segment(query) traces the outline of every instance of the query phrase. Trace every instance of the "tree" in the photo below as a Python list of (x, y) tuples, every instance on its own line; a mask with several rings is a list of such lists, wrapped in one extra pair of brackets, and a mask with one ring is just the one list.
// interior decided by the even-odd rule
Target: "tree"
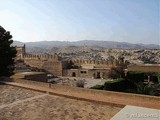
[(14, 42), (13, 41), (12, 39), (11, 41), (12, 35), (10, 35), (10, 32), (5, 30), (1, 25), (0, 28), (0, 76), (8, 76), (12, 75), (13, 71), (14, 59), (16, 56), (16, 52), (17, 54), (16, 48), (10, 45)]
[(124, 71), (125, 67), (123, 66), (119, 66), (117, 67), (113, 67), (109, 70), (108, 75), (109, 78), (115, 79), (120, 78), (124, 78), (125, 76), (125, 72)]

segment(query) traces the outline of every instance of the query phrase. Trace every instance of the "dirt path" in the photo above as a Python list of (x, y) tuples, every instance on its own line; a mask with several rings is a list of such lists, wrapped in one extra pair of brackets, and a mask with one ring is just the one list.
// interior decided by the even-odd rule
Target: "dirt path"
[[(0, 120), (109, 120), (122, 109), (120, 108), (106, 105), (102, 105), (102, 104), (84, 101), (63, 97), (47, 94), (46, 97), (44, 93), (33, 91), (35, 90), (30, 90), (19, 87), (8, 85), (1, 85), (0, 88), (3, 93), (5, 90), (5, 94), (11, 94), (15, 92), (17, 93), (12, 97), (12, 98), (8, 96), (4, 97), (3, 95), (4, 102), (5, 100), (4, 105), (2, 109), (0, 109)], [(25, 97), (23, 100), (22, 99), (15, 99), (16, 98), (16, 94), (17, 96), (18, 94), (18, 98), (21, 98), (20, 96), (24, 96), (24, 93), (29, 94), (32, 92), (29, 91), (31, 91), (36, 94), (34, 98), (34, 96), (30, 96), (30, 99), (29, 99)], [(7, 101), (10, 99), (14, 99), (16, 100), (12, 101), (13, 105), (10, 100), (9, 104)], [(22, 90), (17, 92), (17, 88)], [(22, 100), (21, 101), (17, 103), (18, 100)], [(7, 90), (5, 89), (8, 88)]]
[(36, 99), (44, 97), (48, 95), (49, 94), (41, 94), (43, 95), (39, 95), (25, 99), (21, 100), (18, 100), (14, 102), (9, 104), (5, 104), (0, 106), (0, 109), (2, 109), (6, 107), (11, 107), (21, 103), (30, 101)]

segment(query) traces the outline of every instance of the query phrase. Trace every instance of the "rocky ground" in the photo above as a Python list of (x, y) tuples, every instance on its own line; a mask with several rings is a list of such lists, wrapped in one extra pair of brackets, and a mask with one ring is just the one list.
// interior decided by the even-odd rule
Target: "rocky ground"
[(0, 95), (0, 120), (83, 120), (108, 120), (112, 117), (119, 111), (120, 111), (120, 108), (114, 107), (112, 106), (102, 105), (95, 103), (77, 100), (75, 100), (67, 98), (44, 94), (37, 92), (29, 90), (16, 87), (14, 87), (6, 85), (0, 85), (0, 90), (1, 88)]

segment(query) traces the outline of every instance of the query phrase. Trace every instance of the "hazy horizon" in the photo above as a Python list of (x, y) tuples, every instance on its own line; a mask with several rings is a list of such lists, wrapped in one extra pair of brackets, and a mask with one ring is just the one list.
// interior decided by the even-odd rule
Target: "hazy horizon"
[(66, 41), (60, 40), (62, 41), (56, 40), (49, 40), (35, 41), (29, 41), (25, 42), (16, 40), (12, 40), (16, 42), (21, 42), (25, 44), (26, 43), (30, 43), (43, 42), (67, 42), (65, 43), (69, 42), (72, 43), (73, 42), (77, 42), (90, 41), (94, 41), (98, 42), (96, 41), (103, 42), (114, 42), (125, 43), (134, 44), (138, 44), (141, 45), (139, 44), (148, 45), (156, 45), (160, 46), (160, 44), (148, 43), (135, 43), (127, 42), (123, 41), (125, 42), (121, 41), (113, 41), (99, 40), (78, 40), (70, 41)]
[(14, 40), (25, 42), (48, 41), (69, 41), (94, 40), (106, 41), (125, 42), (131, 43), (154, 44), (160, 44), (160, 40), (159, 36), (160, 32), (159, 27), (160, 27), (159, 20), (159, 0), (99, 0), (101, 1), (93, 0), (77, 0), (79, 1), (71, 0), (60, 0), (62, 1), (54, 0), (29, 0), (25, 1), (21, 0), (5, 0), (1, 1), (0, 8), (0, 14), (1, 18), (0, 21), (0, 25), (6, 29), (7, 31), (11, 31)]

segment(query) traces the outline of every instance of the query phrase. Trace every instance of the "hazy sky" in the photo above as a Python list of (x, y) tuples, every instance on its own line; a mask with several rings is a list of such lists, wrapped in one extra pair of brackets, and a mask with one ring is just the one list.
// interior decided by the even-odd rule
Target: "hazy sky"
[(32, 41), (41, 41), (45, 40), (49, 41), (53, 40), (66, 41), (89, 40), (96, 40), (117, 41), (121, 41), (135, 43), (147, 43), (160, 44), (160, 22), (160, 0), (0, 0), (0, 25), (6, 29), (6, 30), (11, 31), (14, 40), (25, 42)]

